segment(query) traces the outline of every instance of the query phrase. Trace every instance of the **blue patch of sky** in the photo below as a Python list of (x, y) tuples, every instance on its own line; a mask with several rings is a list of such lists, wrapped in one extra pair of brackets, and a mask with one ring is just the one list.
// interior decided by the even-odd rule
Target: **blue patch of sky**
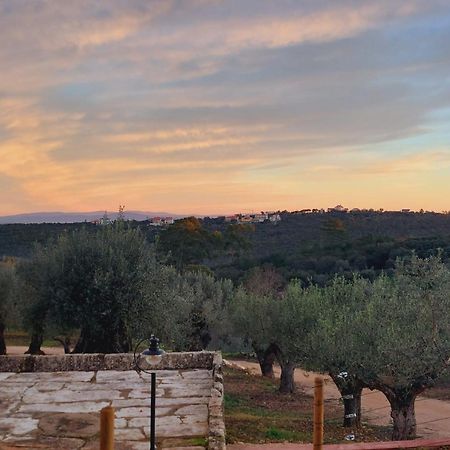
[(90, 109), (97, 103), (99, 93), (102, 92), (103, 86), (99, 83), (68, 83), (66, 84), (56, 85), (41, 92), (40, 106), (44, 109), (76, 113), (83, 112)]
[(428, 60), (441, 53), (445, 48), (436, 44), (440, 43), (442, 38), (448, 39), (450, 32), (450, 12), (441, 16), (425, 17), (416, 16), (414, 21), (409, 22), (405, 22), (400, 25), (396, 22), (388, 25), (382, 29), (382, 32), (394, 47), (394, 49), (406, 49), (409, 51), (393, 52), (392, 55), (396, 57), (399, 62), (403, 61), (408, 62), (413, 59)]
[(420, 153), (427, 151), (440, 151), (449, 145), (449, 138), (450, 132), (444, 127), (435, 129), (405, 138), (372, 144), (365, 145), (363, 150), (364, 152), (390, 155), (394, 154), (399, 156)]

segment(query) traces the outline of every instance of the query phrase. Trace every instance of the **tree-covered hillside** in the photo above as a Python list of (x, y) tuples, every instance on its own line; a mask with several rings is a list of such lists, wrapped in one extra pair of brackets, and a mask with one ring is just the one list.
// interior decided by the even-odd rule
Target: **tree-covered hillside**
[[(307, 214), (281, 213), (282, 220), (275, 224), (267, 222), (255, 225), (254, 232), (247, 235), (251, 245), (245, 254), (227, 261), (224, 258), (209, 262), (220, 275), (235, 279), (251, 267), (269, 264), (279, 268), (287, 278), (311, 279), (316, 282), (323, 283), (336, 273), (349, 274), (355, 270), (371, 277), (381, 270), (388, 270), (392, 268), (397, 258), (410, 255), (412, 250), (424, 257), (435, 253), (440, 248), (443, 252), (443, 260), (450, 259), (450, 215), (433, 213), (365, 212), (356, 213), (327, 213)], [(206, 227), (223, 228), (224, 224), (220, 225), (218, 219), (206, 222)]]
[[(322, 285), (336, 273), (350, 276), (354, 270), (371, 279), (382, 270), (388, 271), (392, 269), (397, 258), (409, 256), (413, 250), (421, 257), (429, 256), (441, 248), (444, 262), (450, 259), (450, 215), (433, 213), (368, 212), (346, 213), (324, 213), (304, 214), (283, 212), (279, 223), (266, 222), (247, 225), (226, 224), (223, 218), (183, 219), (166, 228), (151, 227), (147, 221), (131, 222), (131, 226), (141, 228), (150, 243), (156, 242), (159, 256), (181, 269), (185, 265), (205, 265), (219, 276), (241, 281), (252, 267), (267, 265), (277, 268), (286, 279), (298, 278), (304, 281), (312, 280)], [(91, 232), (97, 232), (99, 227), (89, 223), (71, 224), (30, 224), (0, 225), (0, 256), (29, 257), (35, 242), (44, 243), (64, 233), (84, 227)]]

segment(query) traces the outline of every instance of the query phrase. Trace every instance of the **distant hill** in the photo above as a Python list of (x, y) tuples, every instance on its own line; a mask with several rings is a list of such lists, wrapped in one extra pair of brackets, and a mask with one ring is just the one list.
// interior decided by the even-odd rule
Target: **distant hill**
[[(312, 281), (319, 284), (324, 284), (337, 273), (351, 278), (353, 271), (371, 279), (382, 271), (391, 272), (397, 258), (407, 258), (414, 250), (421, 258), (434, 254), (440, 249), (444, 260), (450, 267), (450, 214), (385, 212), (327, 213), (306, 214), (281, 212), (281, 221), (277, 223), (266, 222), (254, 224), (251, 231), (245, 231), (241, 251), (226, 248), (194, 263), (208, 266), (218, 277), (229, 278), (237, 282), (242, 280), (248, 270), (255, 266), (270, 265), (277, 268), (286, 279), (296, 278), (305, 283)], [(28, 216), (28, 220), (60, 221), (60, 223), (30, 223), (0, 224), (0, 260), (3, 256), (30, 257), (35, 243), (45, 243), (61, 234), (83, 228), (94, 233), (98, 228), (91, 220), (102, 217), (103, 212), (74, 214), (58, 213)], [(156, 215), (178, 217), (167, 213), (126, 212), (126, 217), (131, 219), (137, 216), (138, 220), (130, 222), (130, 226), (140, 228), (150, 242), (154, 242), (157, 235), (166, 232), (164, 227), (154, 227), (142, 219)], [(225, 235), (230, 225), (223, 217), (202, 219), (201, 223), (208, 232), (220, 232)], [(109, 216), (114, 219), (115, 214)]]
[[(4, 216), (0, 216), (0, 224), (22, 224), (55, 223), (71, 223), (90, 222), (102, 218), (105, 212), (103, 211), (95, 211), (91, 212), (41, 212)], [(125, 211), (125, 217), (131, 220), (142, 221), (152, 217), (162, 216), (163, 217), (172, 217), (177, 218), (184, 217), (184, 215), (179, 215), (166, 212), (154, 212), (132, 211)], [(117, 212), (108, 213), (108, 217), (114, 220), (117, 216)]]
[[(427, 257), (441, 250), (444, 261), (450, 265), (450, 214), (386, 212), (326, 213), (306, 214), (281, 212), (282, 220), (275, 224), (267, 222), (255, 225), (254, 232), (247, 235), (251, 247), (239, 258), (219, 258), (209, 261), (210, 266), (218, 276), (240, 280), (247, 270), (253, 267), (269, 264), (279, 269), (287, 279), (297, 278), (304, 282), (312, 281), (320, 284), (324, 283), (337, 273), (348, 276), (356, 271), (371, 279), (382, 270), (389, 271), (394, 267), (396, 259), (407, 257), (414, 251), (421, 257)], [(227, 225), (216, 220), (205, 221), (208, 229), (221, 231)]]

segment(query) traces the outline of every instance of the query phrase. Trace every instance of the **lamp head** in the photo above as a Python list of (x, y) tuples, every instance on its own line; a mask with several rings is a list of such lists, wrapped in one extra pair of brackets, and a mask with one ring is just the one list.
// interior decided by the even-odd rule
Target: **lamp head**
[(154, 365), (158, 364), (161, 360), (162, 356), (165, 352), (159, 348), (159, 339), (152, 334), (149, 340), (149, 348), (141, 353), (141, 354), (149, 365)]

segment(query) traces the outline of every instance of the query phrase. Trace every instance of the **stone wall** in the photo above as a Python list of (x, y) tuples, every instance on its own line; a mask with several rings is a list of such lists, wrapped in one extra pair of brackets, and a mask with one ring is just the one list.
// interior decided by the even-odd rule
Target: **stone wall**
[[(121, 370), (125, 371), (134, 370), (135, 366), (133, 354), (69, 354), (67, 355), (40, 355), (36, 356), (32, 355), (0, 356), (0, 372), (55, 372), (78, 371)], [(161, 360), (158, 364), (152, 365), (147, 364), (142, 357), (140, 361), (140, 365), (143, 369), (150, 370), (166, 370), (213, 369), (216, 352), (183, 352), (179, 353), (175, 352), (163, 354)]]
[(213, 385), (211, 391), (211, 395), (209, 403), (209, 449), (214, 450), (221, 450), (226, 448), (225, 439), (224, 407), (223, 403), (224, 397), (222, 368), (223, 364), (221, 353), (217, 352), (214, 356), (213, 361)]

